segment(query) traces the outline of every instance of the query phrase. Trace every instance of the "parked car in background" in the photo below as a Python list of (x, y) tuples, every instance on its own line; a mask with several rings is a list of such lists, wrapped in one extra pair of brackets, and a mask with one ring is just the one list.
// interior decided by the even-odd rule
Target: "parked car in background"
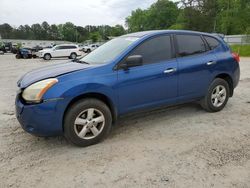
[(32, 58), (33, 57), (33, 53), (31, 48), (19, 48), (21, 49), (17, 49), (16, 56), (15, 55), (16, 59), (24, 58), (22, 59), (25, 59)]
[(31, 49), (36, 52), (43, 50), (44, 48), (38, 45), (36, 46), (35, 46)]
[(6, 52), (11, 52), (12, 50), (12, 43), (10, 42), (4, 42), (5, 53)]
[(4, 54), (5, 50), (4, 45), (4, 43), (0, 41), (0, 54)]
[(240, 75), (239, 62), (239, 56), (231, 51), (227, 44), (219, 37), (206, 33), (187, 31), (167, 31), (152, 31), (133, 33), (116, 38), (104, 44), (93, 52), (74, 62), (47, 67), (30, 72), (23, 76), (18, 82), (19, 91), (16, 98), (16, 115), (24, 130), (32, 134), (43, 136), (63, 135), (71, 142), (79, 146), (87, 146), (101, 141), (109, 132), (116, 119), (122, 115), (140, 110), (147, 110), (164, 106), (184, 103), (194, 101), (199, 101), (202, 107), (209, 112), (217, 112), (223, 109), (227, 103), (229, 98), (233, 96), (234, 90), (238, 83)]
[(57, 45), (52, 46), (51, 44), (50, 46), (46, 46), (42, 48), (45, 49), (49, 49), (54, 47), (55, 46)]
[(52, 48), (46, 49), (41, 50), (36, 53), (36, 57), (37, 56), (44, 59), (45, 60), (50, 60), (51, 58), (62, 57), (67, 57), (71, 59), (76, 59), (78, 55), (79, 56), (83, 54), (80, 51), (80, 50), (77, 45), (71, 44), (63, 44), (61, 45), (57, 45)]
[(15, 44), (13, 45), (12, 46), (12, 50), (10, 51), (14, 54), (17, 54), (18, 50), (18, 46), (19, 45)]
[(82, 49), (83, 52), (88, 53), (92, 52), (94, 50), (99, 47), (99, 44), (89, 44), (91, 45), (84, 46)]
[(12, 43), (10, 42), (1, 42), (0, 45), (0, 50), (3, 54), (9, 52), (11, 52), (12, 48)]

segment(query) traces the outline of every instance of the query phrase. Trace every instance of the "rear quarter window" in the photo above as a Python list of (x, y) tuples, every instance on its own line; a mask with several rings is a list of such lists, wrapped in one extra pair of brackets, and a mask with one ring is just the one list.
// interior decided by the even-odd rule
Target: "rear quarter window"
[(204, 36), (204, 37), (208, 44), (211, 50), (212, 50), (216, 48), (220, 45), (220, 42), (216, 39), (212, 37), (206, 36)]

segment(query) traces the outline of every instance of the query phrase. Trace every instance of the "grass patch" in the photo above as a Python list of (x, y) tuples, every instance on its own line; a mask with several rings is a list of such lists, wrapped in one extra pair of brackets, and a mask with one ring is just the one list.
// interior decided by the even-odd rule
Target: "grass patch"
[(240, 56), (245, 57), (250, 57), (250, 45), (230, 45), (231, 48), (233, 52), (239, 53)]

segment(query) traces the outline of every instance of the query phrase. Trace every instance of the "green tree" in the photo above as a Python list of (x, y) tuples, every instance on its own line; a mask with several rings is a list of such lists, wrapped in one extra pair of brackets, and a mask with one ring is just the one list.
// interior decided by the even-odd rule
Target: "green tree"
[(2, 38), (11, 38), (11, 34), (13, 30), (13, 29), (9, 24), (5, 23), (1, 25), (0, 26), (0, 34)]
[(90, 34), (90, 39), (93, 41), (91, 42), (96, 42), (100, 40), (101, 39), (101, 35), (97, 32), (94, 32)]
[(74, 24), (70, 22), (66, 22), (65, 24), (61, 25), (61, 27), (59, 27), (59, 30), (63, 37), (62, 39), (68, 41), (76, 42), (74, 41), (76, 41), (76, 37), (77, 31)]
[(42, 39), (42, 28), (40, 24), (33, 24), (31, 27), (32, 32), (34, 36), (33, 40), (34, 39), (38, 39), (36, 40)]
[(147, 10), (136, 9), (135, 11), (132, 11), (131, 16), (127, 17), (126, 20), (126, 26), (128, 27), (128, 31), (131, 32), (142, 31), (148, 29), (146, 28), (147, 22)]
[(166, 29), (170, 27), (172, 25), (176, 23), (177, 18), (179, 14), (179, 11), (176, 3), (171, 2), (173, 1), (165, 0), (158, 0), (157, 2), (152, 5), (151, 6), (148, 11), (147, 18), (148, 22), (147, 23), (147, 29)]
[(156, 29), (166, 29), (170, 27), (172, 25), (176, 23), (177, 18), (179, 14), (179, 10), (176, 3), (173, 2), (168, 0), (158, 0), (157, 2), (151, 5), (149, 9), (144, 10), (138, 9), (132, 12), (130, 16), (126, 18), (126, 26), (128, 27), (128, 31), (131, 32), (147, 30)]
[(110, 35), (113, 36), (120, 36), (126, 33), (125, 30), (122, 25), (115, 25), (115, 26), (111, 28), (111, 30)]

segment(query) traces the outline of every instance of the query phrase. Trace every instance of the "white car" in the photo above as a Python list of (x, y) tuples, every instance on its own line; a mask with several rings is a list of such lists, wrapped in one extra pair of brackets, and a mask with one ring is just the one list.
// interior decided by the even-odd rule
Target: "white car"
[(61, 45), (57, 45), (52, 48), (46, 49), (41, 50), (36, 53), (36, 57), (37, 56), (44, 59), (45, 60), (50, 60), (51, 58), (60, 57), (67, 57), (71, 59), (76, 59), (77, 57), (82, 55), (78, 46), (73, 44), (65, 44)]
[(99, 47), (99, 45), (97, 44), (91, 44), (89, 45), (85, 46), (81, 49), (86, 53), (89, 53)]

